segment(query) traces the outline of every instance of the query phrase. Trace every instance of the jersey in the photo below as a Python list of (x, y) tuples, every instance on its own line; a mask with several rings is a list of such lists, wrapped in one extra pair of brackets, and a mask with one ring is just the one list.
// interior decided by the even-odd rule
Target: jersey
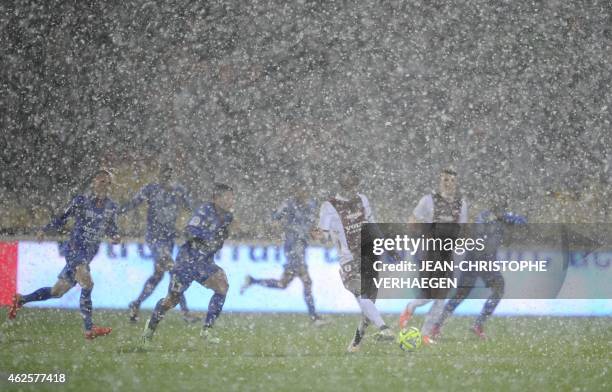
[(70, 237), (65, 247), (66, 258), (69, 263), (86, 262), (90, 262), (97, 252), (102, 239), (105, 236), (113, 237), (118, 235), (118, 231), (116, 222), (117, 210), (117, 204), (109, 198), (102, 199), (101, 206), (98, 206), (98, 199), (90, 195), (76, 195), (71, 201), (64, 213), (52, 219), (50, 223), (42, 229), (46, 232), (54, 230), (58, 230), (66, 225), (68, 219), (72, 217), (74, 220), (74, 225), (71, 232)]
[(468, 209), (467, 202), (460, 197), (456, 197), (454, 200), (448, 201), (436, 192), (433, 192), (422, 197), (412, 213), (420, 223), (467, 223), (468, 217)]
[(309, 238), (311, 229), (316, 219), (316, 202), (312, 199), (308, 199), (303, 204), (294, 198), (288, 198), (272, 215), (272, 220), (282, 221), (285, 240), (287, 247), (291, 247), (294, 244), (300, 241), (307, 242)]
[(145, 185), (132, 199), (121, 207), (120, 213), (125, 213), (139, 206), (142, 202), (147, 201), (148, 205), (147, 214), (147, 229), (145, 238), (148, 243), (167, 241), (173, 241), (176, 236), (176, 224), (180, 207), (190, 209), (192, 204), (184, 188), (179, 185), (173, 185), (166, 187), (156, 183)]
[(214, 254), (221, 249), (225, 241), (229, 235), (229, 226), (233, 219), (232, 213), (225, 211), (211, 203), (207, 202), (200, 206), (189, 221), (185, 230), (187, 241), (182, 247), (177, 258), (177, 266), (174, 268), (196, 271), (204, 269), (210, 264), (214, 262)]
[(333, 241), (338, 248), (341, 265), (350, 262), (357, 257), (358, 258), (361, 252), (360, 247), (361, 225), (365, 223), (373, 223), (373, 218), (368, 199), (363, 194), (357, 194), (349, 199), (338, 195), (322, 204), (319, 219), (319, 229), (330, 234)]

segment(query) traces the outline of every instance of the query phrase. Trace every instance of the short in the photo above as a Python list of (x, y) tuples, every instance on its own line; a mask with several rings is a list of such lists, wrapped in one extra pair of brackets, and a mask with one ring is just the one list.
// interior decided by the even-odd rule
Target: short
[(74, 243), (70, 241), (64, 246), (65, 256), (67, 267), (73, 269), (77, 266), (83, 264), (89, 264), (93, 259), (96, 255), (99, 249), (99, 245), (79, 245)]
[(172, 253), (174, 248), (174, 239), (154, 239), (147, 242), (147, 244), (149, 247), (156, 265), (156, 269), (159, 269), (165, 271), (172, 269), (173, 265)]
[[(67, 263), (65, 266), (57, 277), (59, 279), (71, 283), (69, 284), (73, 286), (77, 284), (76, 276), (76, 266), (71, 266)], [(90, 271), (89, 264), (86, 264), (86, 268), (88, 272)]]
[(377, 296), (378, 290), (373, 280), (378, 277), (378, 273), (372, 268), (366, 268), (362, 270), (367, 274), (362, 275), (361, 260), (360, 258), (356, 258), (340, 266), (340, 274), (344, 287), (350, 292), (357, 297), (365, 298), (375, 300)]
[(171, 272), (171, 281), (169, 289), (170, 292), (181, 293), (185, 291), (190, 286), (193, 281), (203, 284), (207, 280), (216, 273), (223, 270), (214, 263), (214, 254), (210, 253), (204, 253), (192, 247), (188, 244), (185, 244), (180, 247), (176, 262)]
[(169, 288), (169, 293), (182, 294), (189, 288), (191, 284), (195, 281), (202, 285), (211, 277), (220, 271), (223, 271), (221, 267), (213, 263), (202, 266), (197, 270), (177, 269), (173, 269), (171, 273), (171, 280)]

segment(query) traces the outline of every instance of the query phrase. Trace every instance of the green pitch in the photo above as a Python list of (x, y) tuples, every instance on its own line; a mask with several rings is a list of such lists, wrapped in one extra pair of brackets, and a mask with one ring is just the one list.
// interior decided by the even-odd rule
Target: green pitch
[[(324, 390), (343, 391), (374, 390), (378, 391), (461, 390), (573, 390), (577, 391), (612, 390), (612, 323), (610, 318), (494, 318), (487, 326), (491, 340), (482, 342), (473, 337), (468, 330), (471, 318), (451, 318), (444, 330), (444, 337), (437, 346), (424, 347), (413, 353), (402, 352), (394, 342), (378, 342), (367, 338), (360, 353), (346, 355), (345, 350), (358, 320), (356, 316), (329, 315), (332, 325), (319, 328), (312, 327), (305, 315), (222, 314), (215, 329), (223, 343), (211, 346), (199, 338), (199, 324), (185, 324), (177, 313), (170, 313), (160, 325), (152, 346), (144, 351), (137, 342), (145, 320), (133, 325), (128, 322), (126, 312), (96, 311), (93, 319), (101, 325), (114, 327), (113, 334), (89, 342), (82, 338), (80, 314), (76, 311), (24, 309), (15, 322), (5, 323), (5, 310), (0, 313), (1, 330), (0, 345), (0, 390), (59, 390), (56, 384), (10, 384), (7, 380), (10, 373), (66, 373), (67, 382), (60, 387), (71, 390), (133, 390), (156, 391), (185, 390), (227, 391), (238, 390)], [(396, 326), (397, 317), (387, 315), (389, 325)], [(418, 325), (422, 319), (417, 318), (411, 324)]]

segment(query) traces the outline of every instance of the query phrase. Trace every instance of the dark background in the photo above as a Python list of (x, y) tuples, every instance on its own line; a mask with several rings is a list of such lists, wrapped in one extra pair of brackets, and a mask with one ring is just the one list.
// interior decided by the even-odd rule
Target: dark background
[(289, 4), (284, 1), (106, 1), (9, 1), (0, 3), (0, 193), (1, 227), (28, 227), (42, 222), (64, 205), (98, 166), (108, 166), (118, 173), (117, 199), (125, 199), (147, 179), (153, 178), (160, 161), (175, 164), (178, 178), (197, 199), (208, 198), (211, 181), (225, 181), (239, 188), (237, 214), (244, 223), (242, 228), (250, 237), (266, 237), (269, 212), (287, 194), (292, 180), (306, 181), (318, 197), (326, 197), (336, 189), (334, 172), (340, 165), (357, 165), (364, 178), (362, 189), (370, 197), (380, 221), (404, 221), (421, 195), (435, 187), (440, 168), (452, 163), (459, 171), (464, 194), (478, 206), (484, 206), (493, 192), (511, 196), (511, 207), (543, 221), (607, 221), (611, 155), (612, 4), (608, 1), (567, 2), (557, 1), (405, 1), (302, 1)]

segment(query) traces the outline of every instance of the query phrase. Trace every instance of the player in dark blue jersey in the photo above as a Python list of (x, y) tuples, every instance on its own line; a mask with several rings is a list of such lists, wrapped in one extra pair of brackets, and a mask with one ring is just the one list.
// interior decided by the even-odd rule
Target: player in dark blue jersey
[(108, 196), (112, 177), (109, 171), (101, 170), (94, 176), (91, 194), (79, 195), (73, 198), (65, 212), (52, 220), (41, 232), (47, 232), (60, 229), (65, 226), (69, 218), (74, 218), (74, 226), (64, 248), (66, 261), (66, 265), (59, 275), (54, 286), (41, 288), (30, 294), (26, 295), (15, 294), (9, 313), (9, 318), (15, 318), (18, 309), (28, 302), (43, 301), (52, 298), (59, 298), (78, 283), (81, 287), (80, 308), (84, 320), (85, 338), (90, 339), (109, 334), (112, 328), (94, 326), (92, 319), (92, 303), (91, 296), (93, 285), (89, 265), (99, 249), (101, 241), (104, 236), (109, 236), (114, 244), (120, 241), (116, 223), (117, 206)]
[(270, 288), (284, 289), (297, 277), (302, 281), (304, 297), (311, 320), (318, 326), (327, 323), (316, 313), (312, 291), (312, 283), (305, 260), (305, 253), (318, 213), (316, 201), (309, 198), (305, 188), (301, 185), (296, 188), (295, 195), (284, 202), (272, 215), (273, 220), (282, 222), (285, 240), (284, 247), (286, 262), (281, 279), (259, 279), (248, 275), (241, 289), (241, 295), (249, 287), (253, 285), (259, 285)]
[(208, 311), (201, 333), (208, 341), (215, 343), (219, 340), (211, 334), (211, 329), (215, 321), (221, 313), (229, 286), (225, 272), (213, 262), (215, 253), (222, 248), (224, 242), (229, 235), (229, 229), (233, 219), (232, 209), (234, 202), (234, 194), (232, 188), (223, 184), (215, 184), (213, 191), (213, 201), (202, 204), (196, 211), (188, 223), (185, 232), (187, 240), (180, 248), (173, 270), (167, 296), (158, 302), (150, 318), (147, 322), (142, 337), (144, 344), (151, 340), (158, 324), (166, 312), (176, 306), (185, 290), (195, 281), (215, 292), (209, 302)]
[[(191, 202), (183, 186), (171, 184), (172, 174), (172, 168), (168, 165), (163, 165), (160, 171), (159, 183), (152, 183), (145, 186), (127, 203), (120, 208), (119, 213), (125, 213), (137, 207), (142, 203), (146, 201), (148, 205), (147, 214), (147, 225), (145, 240), (151, 250), (155, 263), (153, 275), (148, 278), (138, 298), (129, 304), (130, 314), (130, 320), (134, 322), (138, 320), (138, 315), (141, 304), (150, 296), (162, 279), (164, 272), (171, 271), (174, 263), (172, 256), (176, 235), (176, 223), (181, 208), (191, 209)], [(180, 299), (180, 306), (186, 321), (193, 321), (198, 320), (190, 316), (184, 295)]]
[[(482, 279), (486, 286), (491, 289), (491, 294), (485, 303), (471, 330), (481, 339), (487, 339), (484, 330), (484, 323), (491, 316), (504, 295), (505, 282), (501, 271), (463, 271), (460, 276), (456, 293), (445, 305), (444, 309), (434, 324), (432, 335), (439, 335), (441, 328), (445, 321), (468, 296), (474, 287), (478, 278)], [(506, 225), (519, 225), (527, 223), (527, 218), (508, 211), (507, 201), (502, 197), (497, 197), (492, 208), (479, 213), (475, 220), (476, 230), (475, 236), (486, 239), (484, 251), (472, 253), (471, 260), (496, 260), (497, 249), (502, 245)]]

